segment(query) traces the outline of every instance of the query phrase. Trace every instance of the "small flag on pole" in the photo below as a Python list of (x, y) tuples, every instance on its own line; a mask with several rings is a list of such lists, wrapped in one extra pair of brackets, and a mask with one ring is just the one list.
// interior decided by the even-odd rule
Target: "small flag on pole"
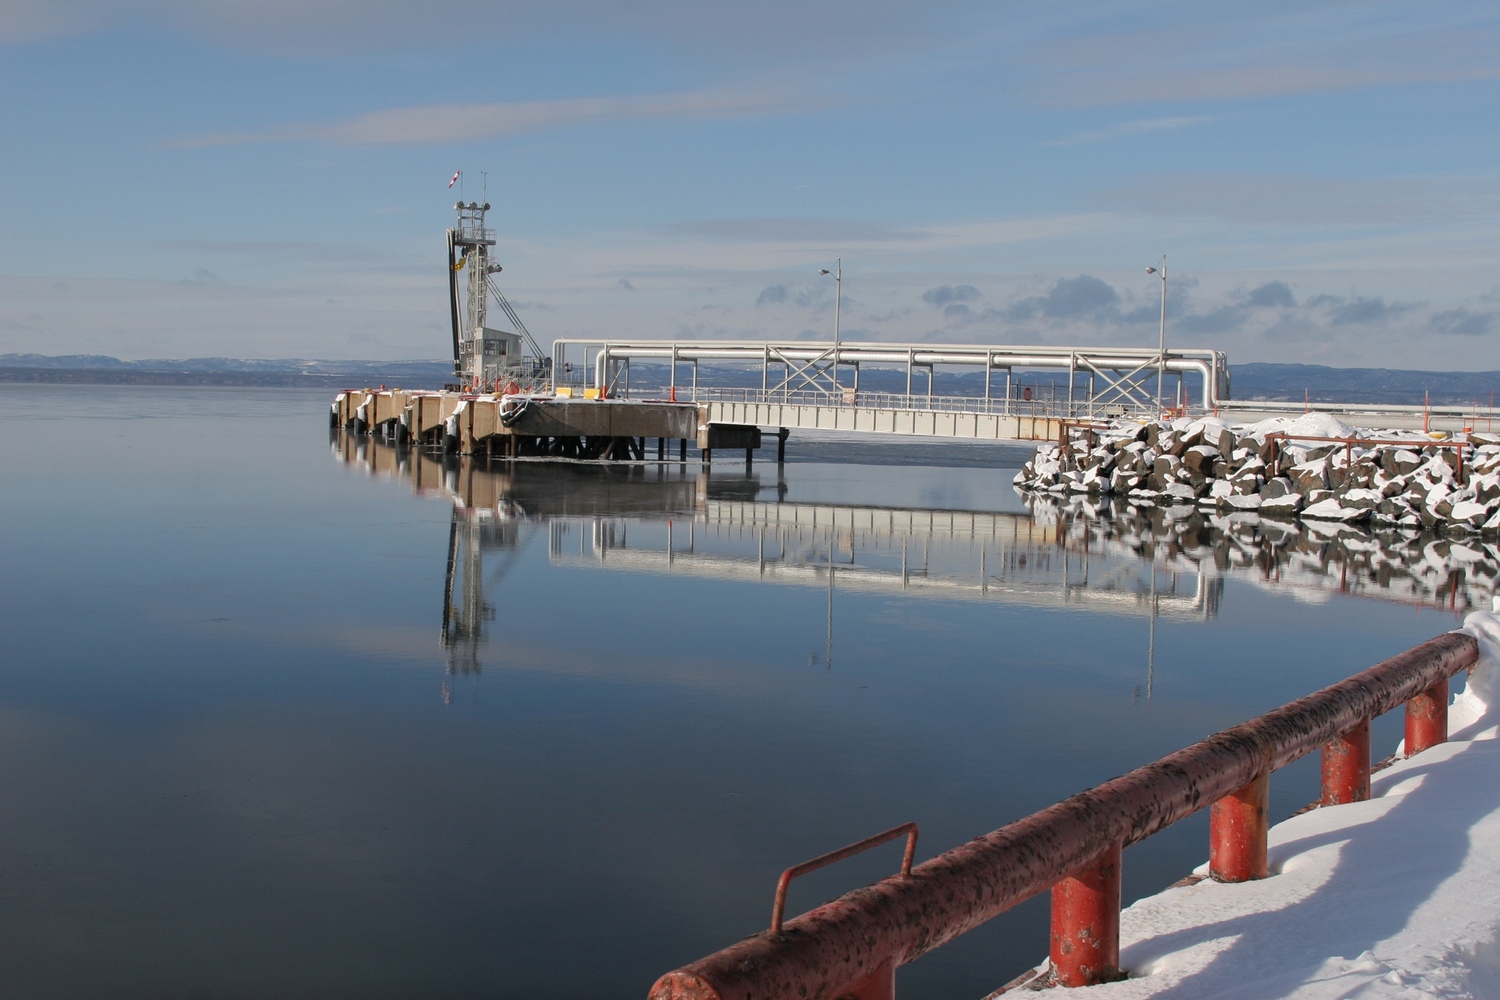
[(447, 187), (451, 189), (461, 176), (461, 170), (457, 170), (453, 175)]

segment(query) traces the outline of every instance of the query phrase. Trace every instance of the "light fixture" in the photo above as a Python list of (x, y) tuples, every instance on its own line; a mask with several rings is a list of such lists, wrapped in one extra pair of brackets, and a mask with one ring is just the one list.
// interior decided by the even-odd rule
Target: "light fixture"
[(841, 292), (841, 277), (842, 273), (841, 258), (836, 261), (836, 269), (832, 271), (825, 268), (819, 268), (818, 273), (823, 276), (831, 275), (835, 277), (836, 285), (836, 302), (835, 329), (832, 366), (833, 380), (835, 390), (839, 389), (838, 371), (839, 355), (840, 328)]

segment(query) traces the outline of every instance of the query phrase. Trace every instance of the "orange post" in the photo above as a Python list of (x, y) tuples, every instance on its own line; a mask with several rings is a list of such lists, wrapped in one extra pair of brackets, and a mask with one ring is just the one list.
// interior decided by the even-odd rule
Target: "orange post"
[(1447, 741), (1448, 707), (1448, 680), (1444, 679), (1406, 702), (1405, 731), (1405, 754), (1409, 757)]
[(1327, 744), (1322, 749), (1322, 787), (1320, 805), (1328, 806), (1368, 800), (1370, 796), (1370, 723), (1366, 721)]
[(895, 978), (896, 964), (893, 959), (887, 959), (880, 963), (872, 974), (847, 995), (848, 1000), (895, 1000)]
[(1267, 848), (1269, 805), (1269, 773), (1264, 773), (1246, 785), (1213, 803), (1210, 812), (1210, 874), (1220, 882), (1240, 882), (1265, 878), (1268, 872)]
[(1121, 896), (1121, 868), (1122, 846), (1117, 844), (1108, 849), (1087, 867), (1055, 883), (1051, 891), (1051, 934), (1050, 957), (1052, 972), (1058, 984), (1067, 987), (1081, 987), (1119, 979), (1119, 928)]

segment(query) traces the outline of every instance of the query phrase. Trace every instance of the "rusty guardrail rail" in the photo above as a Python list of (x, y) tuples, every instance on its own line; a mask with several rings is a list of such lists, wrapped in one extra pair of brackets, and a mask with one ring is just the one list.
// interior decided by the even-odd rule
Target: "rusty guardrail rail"
[[(779, 931), (761, 932), (657, 980), (650, 1000), (769, 1000), (812, 997), (893, 1000), (895, 969), (1045, 890), (1052, 890), (1051, 976), (1059, 986), (1081, 986), (1118, 979), (1121, 850), (1204, 808), (1210, 807), (1210, 873), (1218, 881), (1237, 882), (1266, 877), (1269, 774), (1321, 747), (1323, 806), (1368, 799), (1370, 786), (1370, 720), (1405, 703), (1407, 756), (1446, 741), (1449, 678), (1478, 662), (1478, 645), (1472, 637), (1449, 632), (1342, 681), (966, 843), (911, 869), (833, 900), (780, 926)], [(905, 826), (807, 863), (831, 863)]]

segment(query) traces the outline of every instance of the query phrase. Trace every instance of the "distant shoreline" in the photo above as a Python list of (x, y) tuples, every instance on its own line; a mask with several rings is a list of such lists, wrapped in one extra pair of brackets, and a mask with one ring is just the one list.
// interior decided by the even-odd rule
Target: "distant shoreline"
[[(371, 380), (361, 375), (306, 374), (287, 372), (265, 372), (161, 371), (130, 369), (95, 369), (0, 367), (0, 384), (105, 385), (258, 387), (299, 387), (334, 391), (346, 388), (367, 387)], [(441, 383), (429, 384), (423, 379), (407, 379), (394, 382), (387, 376), (385, 384), (400, 385), (404, 388), (441, 388)]]
[[(385, 385), (410, 389), (440, 389), (453, 379), (450, 361), (324, 361), (301, 359), (153, 359), (132, 363), (101, 355), (48, 356), (24, 354), (0, 354), (0, 384), (293, 387), (334, 390)], [(1423, 404), (1473, 406), (1484, 412), (1500, 389), (1500, 371), (1450, 372), (1326, 367), (1296, 364), (1246, 363), (1231, 366), (1233, 392), (1230, 398), (1238, 402), (1269, 401), (1327, 403)], [(940, 394), (977, 397), (983, 394), (983, 373), (942, 373)], [(875, 368), (864, 371), (863, 388), (900, 394), (908, 387), (899, 373)], [(640, 386), (667, 384), (667, 366), (640, 365), (634, 374)], [(710, 387), (739, 384), (732, 371), (704, 377), (699, 384)], [(1058, 387), (1052, 373), (1037, 373), (1038, 384)]]

